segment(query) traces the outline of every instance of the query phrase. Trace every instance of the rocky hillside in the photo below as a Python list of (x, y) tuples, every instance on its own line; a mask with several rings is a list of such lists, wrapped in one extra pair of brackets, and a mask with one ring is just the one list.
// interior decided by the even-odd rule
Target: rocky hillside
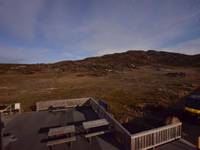
[(200, 67), (200, 55), (187, 55), (175, 53), (163, 52), (156, 51), (152, 50), (146, 51), (135, 51), (131, 50), (123, 53), (118, 53), (106, 55), (99, 57), (95, 57), (87, 58), (83, 60), (73, 61), (63, 61), (52, 64), (38, 64), (30, 65), (22, 64), (18, 65), (8, 64), (4, 64), (0, 65), (0, 72), (3, 73), (8, 73), (17, 72), (25, 74), (32, 74), (36, 72), (94, 72), (98, 71), (102, 73), (104, 73), (114, 71), (123, 71), (129, 69), (134, 69), (138, 67), (139, 66), (147, 65), (162, 66), (171, 66), (196, 67)]

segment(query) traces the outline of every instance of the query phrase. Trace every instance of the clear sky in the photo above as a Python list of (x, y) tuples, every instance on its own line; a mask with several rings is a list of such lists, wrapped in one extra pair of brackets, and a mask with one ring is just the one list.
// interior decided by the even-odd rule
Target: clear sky
[(104, 54), (138, 49), (145, 50), (152, 49), (169, 51), (190, 54), (195, 54), (200, 53), (200, 0), (0, 0), (0, 63), (43, 63), (54, 62), (62, 60), (72, 60), (79, 59), (91, 56), (96, 56)]

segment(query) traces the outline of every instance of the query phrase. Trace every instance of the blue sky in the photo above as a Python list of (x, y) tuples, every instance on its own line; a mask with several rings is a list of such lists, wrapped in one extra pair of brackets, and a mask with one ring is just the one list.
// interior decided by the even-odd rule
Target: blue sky
[(195, 54), (200, 53), (200, 0), (0, 0), (0, 63), (43, 63), (54, 62), (62, 60), (73, 60), (80, 59), (91, 56), (97, 56), (105, 54), (130, 50), (145, 50), (152, 49), (183, 53), (188, 54)]

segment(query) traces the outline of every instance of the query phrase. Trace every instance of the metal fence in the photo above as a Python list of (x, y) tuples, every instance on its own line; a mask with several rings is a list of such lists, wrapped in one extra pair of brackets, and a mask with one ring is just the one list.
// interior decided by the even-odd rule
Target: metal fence
[(181, 122), (177, 122), (179, 123), (172, 124), (158, 128), (142, 132), (135, 134), (134, 133), (131, 137), (131, 150), (144, 150), (152, 148), (169, 142), (177, 139), (181, 138), (182, 128), (182, 124)]

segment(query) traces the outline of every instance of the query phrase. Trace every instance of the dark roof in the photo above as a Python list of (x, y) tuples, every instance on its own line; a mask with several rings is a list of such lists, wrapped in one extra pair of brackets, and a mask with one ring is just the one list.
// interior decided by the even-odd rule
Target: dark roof
[[(48, 150), (50, 149), (46, 146), (46, 142), (48, 137), (47, 135), (50, 128), (58, 127), (62, 126), (71, 125), (75, 125), (77, 133), (79, 133), (82, 129), (82, 123), (85, 121), (95, 120), (99, 118), (98, 114), (93, 110), (91, 106), (83, 106), (79, 107), (71, 108), (65, 110), (53, 112), (47, 111), (34, 112), (22, 113), (17, 115), (10, 121), (6, 124), (3, 130), (3, 139), (4, 145), (7, 145), (4, 150)], [(52, 150), (112, 150), (124, 150), (123, 145), (121, 145), (115, 140), (116, 136), (113, 136), (111, 132), (103, 135), (92, 138), (91, 142), (88, 142), (84, 137), (77, 134), (77, 139), (72, 145), (70, 148), (67, 144), (62, 144), (54, 146)], [(184, 149), (187, 150), (195, 150), (193, 145), (181, 139), (181, 140), (174, 141), (157, 147), (154, 149), (161, 150), (169, 150), (167, 149), (180, 150)], [(9, 145), (9, 141), (12, 141)]]
[[(77, 108), (71, 108), (67, 110), (55, 112), (50, 112), (46, 111), (36, 112), (23, 113), (17, 116), (10, 122), (6, 124), (5, 128), (3, 132), (5, 134), (10, 134), (16, 136), (12, 139), (17, 139), (6, 147), (10, 150), (49, 150), (46, 144), (45, 139), (47, 139), (47, 135), (49, 128), (62, 126), (74, 124), (77, 126), (81, 125), (83, 121), (93, 120), (98, 119), (98, 115), (93, 111), (91, 107), (79, 107)], [(92, 139), (90, 144), (87, 140), (80, 136), (78, 136), (78, 140), (73, 143), (71, 149), (65, 144), (57, 145), (52, 149), (57, 150), (67, 149), (74, 150), (87, 150), (91, 149), (100, 150), (119, 150), (119, 146), (110, 133), (105, 135), (99, 136)], [(9, 139), (4, 137), (5, 144), (7, 143), (6, 139)]]
[(174, 141), (160, 146), (154, 149), (157, 150), (196, 150), (197, 148), (195, 146), (188, 142), (182, 139), (176, 141)]

